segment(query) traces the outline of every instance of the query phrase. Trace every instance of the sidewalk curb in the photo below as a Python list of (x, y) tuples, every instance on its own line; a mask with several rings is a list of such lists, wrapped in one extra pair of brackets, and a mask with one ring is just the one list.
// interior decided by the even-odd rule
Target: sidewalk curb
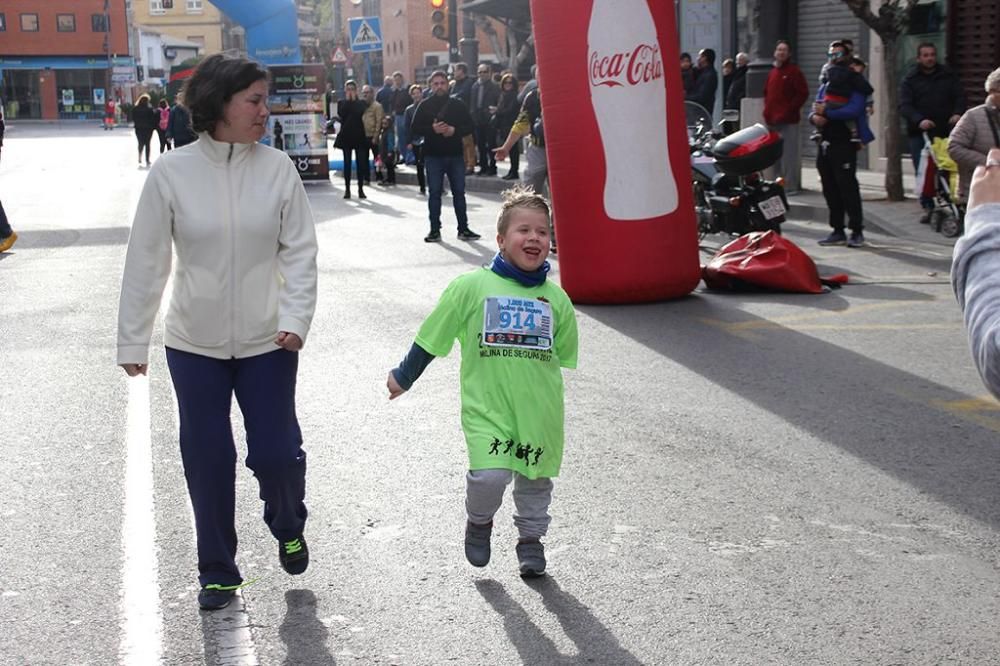
[[(791, 217), (802, 218), (817, 222), (827, 222), (827, 206), (815, 203), (795, 200), (799, 194), (789, 196), (789, 212)], [(900, 236), (880, 215), (869, 208), (863, 211), (865, 228), (892, 237)]]

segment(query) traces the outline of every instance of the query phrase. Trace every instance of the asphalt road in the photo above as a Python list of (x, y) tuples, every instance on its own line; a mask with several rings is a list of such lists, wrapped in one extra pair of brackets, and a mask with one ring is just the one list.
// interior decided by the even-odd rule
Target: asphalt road
[(567, 373), (567, 446), (547, 542), (550, 577), (528, 584), (517, 578), (509, 498), (499, 515), (490, 567), (475, 571), (462, 557), (464, 447), (458, 419), (458, 358), (437, 359), (409, 394), (389, 404), (384, 377), (409, 346), (417, 328), (451, 278), (490, 260), (496, 196), (470, 196), (470, 215), (482, 242), (458, 242), (446, 199), (445, 243), (427, 246), (425, 202), (412, 187), (371, 188), (369, 201), (343, 201), (341, 181), (308, 187), (320, 241), (320, 301), (299, 376), (299, 415), (309, 455), (310, 570), (296, 579), (281, 572), (250, 471), (240, 467), (238, 495), (241, 568), (254, 582), (231, 609), (214, 615), (198, 612), (193, 530), (176, 442), (177, 418), (157, 327), (149, 382), (130, 382), (114, 364), (117, 295), (130, 222), (146, 171), (134, 167), (132, 134), (82, 126), (12, 126), (0, 162), (0, 196), (21, 239), (0, 266), (0, 664), (691, 664), (983, 664), (999, 662), (1000, 406), (987, 396), (970, 362), (961, 320), (947, 281), (948, 247), (870, 234), (867, 249), (818, 248), (822, 224), (789, 221), (786, 232), (813, 255), (824, 273), (849, 272), (851, 284), (825, 295), (718, 294), (700, 289), (684, 300), (637, 306), (581, 306), (580, 368)]

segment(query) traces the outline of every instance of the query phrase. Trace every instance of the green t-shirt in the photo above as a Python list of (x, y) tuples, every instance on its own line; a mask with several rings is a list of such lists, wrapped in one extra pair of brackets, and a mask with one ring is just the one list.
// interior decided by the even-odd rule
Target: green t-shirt
[(573, 306), (568, 296), (558, 285), (548, 280), (538, 287), (527, 287), (485, 268), (458, 277), (446, 288), (437, 306), (421, 326), (415, 342), (433, 356), (447, 356), (456, 338), (462, 347), (461, 374), (462, 423), (468, 446), (470, 469), (511, 469), (531, 479), (557, 476), (560, 469), (564, 437), (564, 419), (562, 367), (576, 368), (579, 336)]

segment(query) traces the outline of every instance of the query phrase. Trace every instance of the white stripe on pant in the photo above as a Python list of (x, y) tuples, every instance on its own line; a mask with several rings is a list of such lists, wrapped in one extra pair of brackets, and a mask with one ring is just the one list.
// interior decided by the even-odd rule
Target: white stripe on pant
[(501, 505), (506, 486), (514, 479), (513, 497), (515, 504), (514, 522), (522, 539), (539, 538), (545, 535), (551, 519), (548, 510), (551, 500), (553, 485), (552, 479), (548, 478), (529, 479), (518, 473), (505, 469), (486, 469), (484, 470), (470, 470), (467, 474), (467, 489), (466, 506), (469, 521), (475, 524), (486, 524), (490, 522)]

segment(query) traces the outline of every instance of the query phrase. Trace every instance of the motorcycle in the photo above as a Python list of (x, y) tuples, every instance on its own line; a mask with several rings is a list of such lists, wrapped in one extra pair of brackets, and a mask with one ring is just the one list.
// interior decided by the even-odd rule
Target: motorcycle
[(724, 110), (722, 120), (713, 129), (710, 114), (698, 104), (686, 100), (687, 119), (695, 208), (700, 241), (709, 234), (725, 233), (736, 237), (754, 231), (773, 230), (780, 234), (780, 225), (785, 221), (788, 205), (783, 179), (766, 180), (761, 172), (779, 160), (782, 153), (782, 137), (761, 124), (735, 131), (739, 111)]

